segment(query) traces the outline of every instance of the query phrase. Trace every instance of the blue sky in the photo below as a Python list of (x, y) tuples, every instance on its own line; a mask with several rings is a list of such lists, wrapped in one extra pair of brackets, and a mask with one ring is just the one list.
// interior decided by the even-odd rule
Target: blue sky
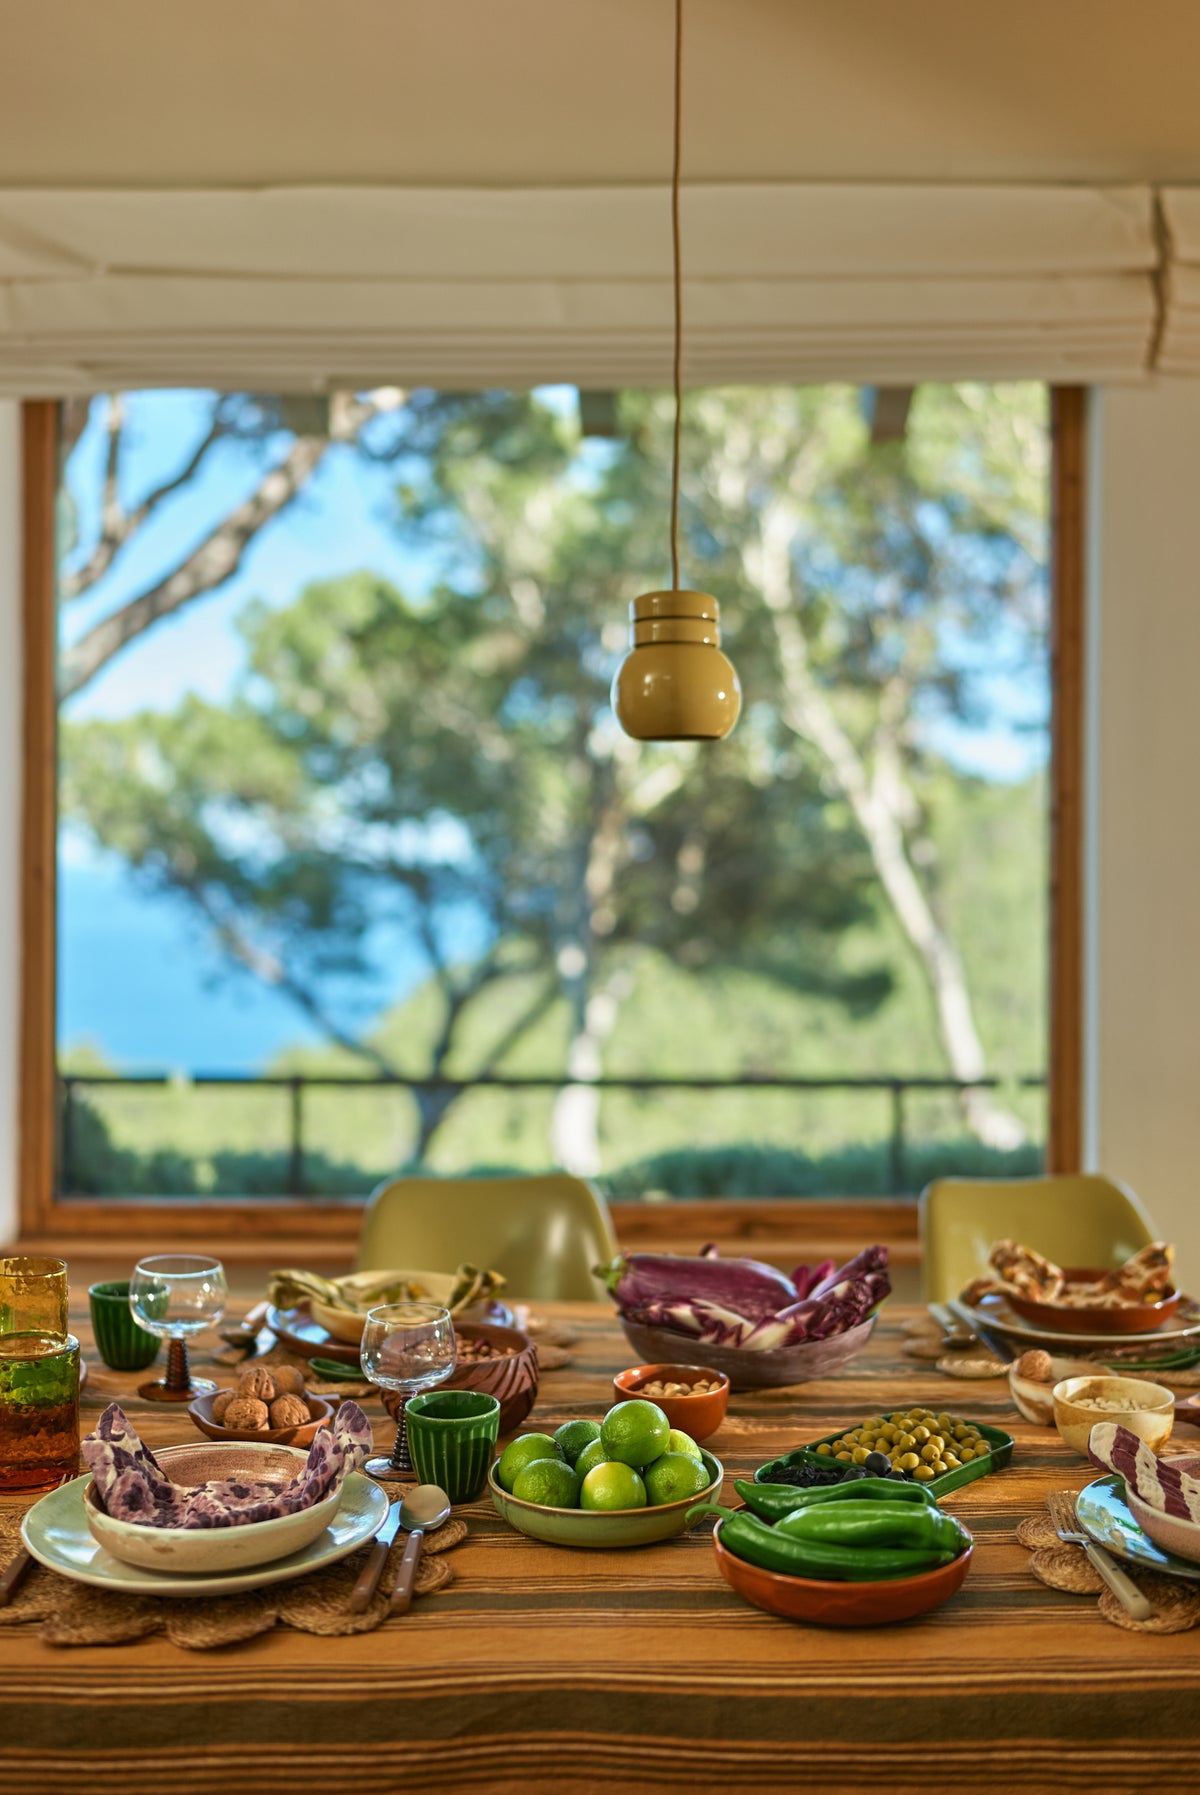
[[(65, 830), (60, 848), (60, 1038), (66, 1045), (88, 1039), (123, 1067), (252, 1070), (289, 1043), (319, 1038), (286, 1000), (227, 970), (196, 926), (176, 904), (140, 890), (119, 862)], [(395, 467), (369, 463), (346, 448), (332, 448), (301, 495), (250, 546), (241, 568), (222, 588), (159, 625), (113, 661), (64, 711), (69, 718), (121, 717), (145, 708), (170, 709), (189, 691), (216, 702), (228, 696), (242, 662), (235, 617), (250, 598), (283, 606), (308, 582), (368, 567), (411, 593), (427, 583), (432, 568), (401, 547), (391, 524)], [(207, 457), (199, 477), (162, 506), (86, 598), (63, 605), (60, 638), (69, 644), (109, 610), (147, 587), (257, 487), (266, 464), (281, 457), (288, 439), (281, 435), (257, 448), (227, 439)], [(1046, 689), (1003, 672), (1007, 646), (999, 639), (983, 652), (999, 670), (983, 683), (991, 719), (983, 729), (940, 721), (929, 729), (930, 745), (965, 770), (1002, 780), (1022, 778), (1046, 761)], [(205, 394), (164, 392), (129, 396), (121, 494), (129, 505), (184, 463), (206, 423), (211, 399)], [(105, 447), (101, 400), (72, 456), (71, 479), (81, 549), (65, 563), (69, 569), (96, 537)], [(383, 972), (373, 1007), (385, 1009), (423, 976), (422, 956), (393, 931), (371, 944)], [(361, 1002), (346, 995), (345, 1019), (362, 1026)], [(555, 405), (574, 406), (573, 388), (545, 394)]]

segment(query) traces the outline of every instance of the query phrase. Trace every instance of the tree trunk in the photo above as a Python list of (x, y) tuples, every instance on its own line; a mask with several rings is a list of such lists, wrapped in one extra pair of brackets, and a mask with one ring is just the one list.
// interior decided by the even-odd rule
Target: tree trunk
[[(825, 758), (864, 835), (881, 884), (900, 926), (915, 952), (932, 997), (939, 1033), (953, 1077), (967, 1082), (986, 1076), (986, 1058), (975, 1022), (962, 961), (953, 942), (939, 924), (910, 859), (903, 814), (911, 802), (893, 758), (884, 758), (883, 775), (872, 784), (862, 759), (812, 675), (804, 635), (795, 612), (791, 576), (791, 545), (795, 524), (784, 508), (769, 508), (764, 516), (760, 566), (747, 570), (763, 592), (775, 630), (784, 688), (783, 718), (794, 732), (813, 744)], [(984, 1089), (964, 1090), (961, 1101), (966, 1122), (979, 1139), (991, 1147), (1009, 1150), (1025, 1142), (1025, 1130), (1017, 1116), (995, 1104)]]

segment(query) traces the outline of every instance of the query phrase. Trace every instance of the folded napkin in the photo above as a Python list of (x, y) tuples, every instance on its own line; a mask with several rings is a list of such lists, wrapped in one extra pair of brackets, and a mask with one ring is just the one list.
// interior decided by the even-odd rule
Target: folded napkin
[(238, 1526), (277, 1518), (309, 1508), (334, 1491), (348, 1473), (361, 1467), (372, 1445), (371, 1426), (358, 1404), (348, 1400), (339, 1407), (330, 1426), (316, 1432), (303, 1469), (287, 1484), (230, 1478), (185, 1488), (175, 1484), (166, 1475), (117, 1403), (111, 1403), (81, 1445), (102, 1506), (113, 1519), (147, 1526), (192, 1529)]

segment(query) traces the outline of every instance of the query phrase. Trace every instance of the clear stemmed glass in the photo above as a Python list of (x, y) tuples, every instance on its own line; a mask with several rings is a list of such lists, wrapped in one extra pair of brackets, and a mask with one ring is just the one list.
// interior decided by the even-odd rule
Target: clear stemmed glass
[(186, 1339), (215, 1325), (224, 1313), (227, 1291), (224, 1268), (218, 1259), (196, 1255), (155, 1255), (138, 1262), (129, 1284), (129, 1304), (135, 1320), (149, 1331), (170, 1341), (165, 1378), (139, 1386), (138, 1394), (150, 1400), (189, 1401), (218, 1387), (212, 1380), (191, 1378)]
[(374, 1384), (398, 1392), (397, 1433), (391, 1457), (381, 1455), (368, 1459), (364, 1468), (375, 1478), (394, 1479), (410, 1475), (414, 1471), (406, 1440), (406, 1403), (411, 1396), (444, 1381), (455, 1369), (458, 1344), (449, 1310), (429, 1303), (393, 1303), (369, 1309), (365, 1321), (360, 1352), (362, 1371)]

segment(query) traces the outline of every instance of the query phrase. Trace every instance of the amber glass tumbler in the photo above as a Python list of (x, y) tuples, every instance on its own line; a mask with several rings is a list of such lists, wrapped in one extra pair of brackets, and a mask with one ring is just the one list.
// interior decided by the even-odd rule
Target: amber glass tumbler
[(0, 1256), (0, 1335), (33, 1333), (50, 1336), (66, 1337), (68, 1326), (67, 1265), (63, 1260), (44, 1256)]

